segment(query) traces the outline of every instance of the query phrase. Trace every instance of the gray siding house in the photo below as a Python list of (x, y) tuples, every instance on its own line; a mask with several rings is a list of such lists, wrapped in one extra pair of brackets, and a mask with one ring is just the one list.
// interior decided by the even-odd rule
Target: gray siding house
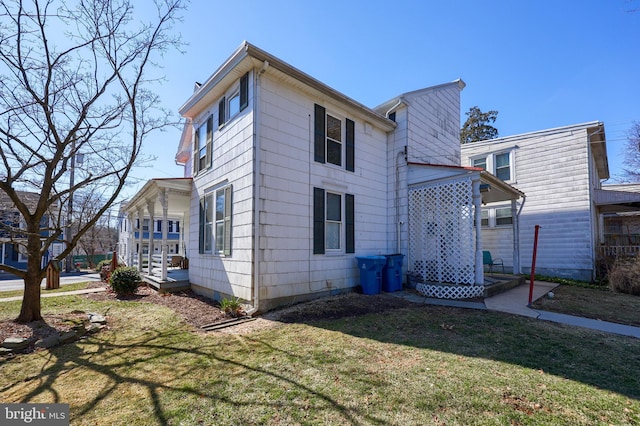
[[(172, 180), (162, 181), (162, 187), (151, 185), (123, 210), (134, 224), (139, 217), (180, 217), (179, 209), (171, 207), (186, 201), (184, 226), (189, 284), (194, 291), (215, 298), (238, 297), (250, 305), (249, 312), (264, 311), (280, 305), (356, 289), (360, 282), (358, 256), (397, 254), (404, 255), (403, 277), (410, 273), (422, 285), (418, 290), (431, 295), (443, 288), (448, 297), (467, 297), (482, 291), (484, 283), (481, 234), (475, 226), (482, 202), (514, 202), (524, 194), (479, 168), (460, 166), (460, 92), (465, 86), (460, 80), (403, 94), (373, 109), (365, 106), (246, 41), (203, 83), (198, 85), (179, 111), (186, 121), (175, 159), (185, 166), (183, 178), (191, 178), (188, 195), (170, 199)], [(492, 193), (480, 192), (481, 185), (492, 185)]]

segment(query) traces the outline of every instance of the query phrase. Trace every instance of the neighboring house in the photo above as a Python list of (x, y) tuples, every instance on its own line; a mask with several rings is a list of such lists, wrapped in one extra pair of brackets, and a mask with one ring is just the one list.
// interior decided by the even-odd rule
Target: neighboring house
[(540, 226), (535, 271), (540, 275), (571, 278), (590, 281), (595, 277), (599, 247), (607, 242), (602, 224), (605, 216), (629, 210), (626, 204), (640, 201), (640, 194), (621, 191), (617, 195), (602, 185), (609, 177), (604, 123), (591, 122), (466, 144), (462, 145), (462, 164), (487, 170), (505, 182), (515, 186), (526, 194), (526, 200), (518, 204), (520, 250), (522, 259), (521, 268), (513, 267), (510, 242), (514, 237), (511, 224), (512, 206), (504, 203), (492, 203), (482, 206), (482, 243), (495, 257), (503, 259), (507, 268), (530, 273), (536, 224)]
[(604, 191), (599, 195), (603, 202), (615, 203), (616, 208), (609, 210), (605, 209), (602, 216), (603, 224), (600, 252), (603, 256), (634, 255), (640, 253), (640, 183), (627, 183), (625, 184), (606, 184), (602, 187)]
[[(403, 274), (410, 273), (424, 294), (438, 294), (436, 287), (445, 289), (445, 297), (467, 297), (482, 293), (484, 284), (481, 234), (473, 224), (480, 221), (481, 202), (505, 201), (512, 204), (524, 194), (479, 168), (460, 167), (460, 92), (465, 86), (461, 80), (400, 95), (372, 110), (262, 50), (245, 42), (202, 84), (197, 84), (194, 93), (179, 110), (186, 122), (175, 159), (185, 166), (185, 177), (192, 176), (188, 225), (184, 223), (191, 289), (212, 298), (238, 297), (252, 305), (250, 312), (265, 311), (279, 305), (352, 290), (360, 284), (358, 256), (404, 254)], [(157, 210), (160, 190), (149, 187), (124, 207), (127, 215), (142, 218)], [(173, 209), (171, 200), (165, 210)]]
[[(20, 269), (25, 269), (27, 265), (26, 240), (24, 233), (25, 225), (19, 212), (11, 200), (5, 193), (0, 191), (0, 263)], [(35, 205), (40, 194), (22, 191), (17, 191), (18, 194), (27, 205)], [(62, 241), (51, 245), (49, 250), (52, 258), (62, 251), (63, 245)], [(48, 230), (50, 219), (49, 215), (44, 215), (42, 221), (42, 235), (46, 238)], [(43, 256), (43, 266), (48, 262), (49, 255)]]

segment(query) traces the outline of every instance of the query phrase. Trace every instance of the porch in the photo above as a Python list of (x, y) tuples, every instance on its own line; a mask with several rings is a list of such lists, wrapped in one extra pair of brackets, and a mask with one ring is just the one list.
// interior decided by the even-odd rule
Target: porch
[[(128, 219), (130, 226), (129, 232), (123, 237), (125, 241), (120, 241), (121, 246), (126, 248), (123, 257), (126, 264), (136, 267), (140, 272), (145, 282), (159, 290), (174, 291), (189, 287), (187, 246), (188, 248), (189, 213), (192, 182), (191, 178), (176, 178), (174, 179), (151, 179), (127, 204), (121, 211)], [(176, 257), (180, 262), (173, 262)]]
[[(408, 252), (408, 268), (409, 282), (413, 281), (418, 292), (428, 297), (448, 299), (469, 299), (482, 297), (521, 284), (522, 280), (518, 275), (520, 267), (518, 228), (518, 210), (517, 200), (524, 197), (523, 193), (487, 172), (477, 168), (410, 164), (408, 200), (409, 207)], [(481, 205), (495, 202), (509, 202), (511, 206), (511, 222), (513, 229), (513, 270), (516, 275), (496, 274), (486, 274), (484, 270), (481, 225)]]

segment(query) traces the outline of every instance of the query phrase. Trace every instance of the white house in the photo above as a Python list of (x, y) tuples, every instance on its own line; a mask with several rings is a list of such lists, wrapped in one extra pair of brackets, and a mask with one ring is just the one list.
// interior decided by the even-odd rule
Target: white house
[[(218, 299), (231, 296), (241, 298), (252, 306), (251, 312), (264, 311), (283, 304), (351, 290), (358, 286), (360, 275), (357, 257), (401, 253), (406, 259), (402, 270), (417, 278), (425, 295), (436, 292), (435, 287), (445, 288), (445, 297), (468, 297), (484, 290), (481, 233), (473, 224), (480, 221), (480, 203), (499, 201), (513, 203), (524, 194), (479, 168), (460, 166), (460, 92), (465, 86), (460, 80), (404, 94), (372, 109), (365, 106), (245, 41), (204, 83), (196, 84), (194, 92), (179, 110), (186, 122), (175, 159), (185, 166), (185, 177), (191, 177), (187, 246), (189, 283), (196, 292)], [(156, 210), (163, 191), (152, 188), (124, 209), (139, 218)], [(492, 192), (481, 192), (481, 187), (492, 187)]]
[(510, 243), (513, 238), (511, 206), (502, 202), (485, 204), (482, 209), (482, 239), (484, 247), (496, 257), (503, 258), (508, 268), (529, 273), (532, 265), (535, 225), (540, 225), (535, 269), (536, 273), (548, 276), (572, 278), (589, 281), (595, 277), (599, 249), (605, 243), (603, 221), (605, 216), (627, 211), (640, 201), (640, 194), (621, 190), (615, 192), (602, 185), (609, 177), (604, 123), (590, 122), (461, 145), (462, 165), (483, 168), (527, 194), (518, 205), (521, 268), (513, 268)]

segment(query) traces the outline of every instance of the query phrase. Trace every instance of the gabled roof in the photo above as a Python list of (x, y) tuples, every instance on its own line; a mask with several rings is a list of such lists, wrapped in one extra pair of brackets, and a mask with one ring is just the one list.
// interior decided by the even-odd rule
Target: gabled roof
[(390, 131), (394, 129), (396, 124), (379, 113), (343, 94), (274, 56), (245, 41), (244, 41), (234, 53), (200, 86), (196, 90), (188, 100), (180, 107), (179, 112), (182, 116), (193, 119), (207, 107), (220, 98), (232, 83), (251, 69), (276, 70), (288, 77), (318, 92), (323, 95), (352, 107), (359, 114), (374, 122), (385, 131)]

